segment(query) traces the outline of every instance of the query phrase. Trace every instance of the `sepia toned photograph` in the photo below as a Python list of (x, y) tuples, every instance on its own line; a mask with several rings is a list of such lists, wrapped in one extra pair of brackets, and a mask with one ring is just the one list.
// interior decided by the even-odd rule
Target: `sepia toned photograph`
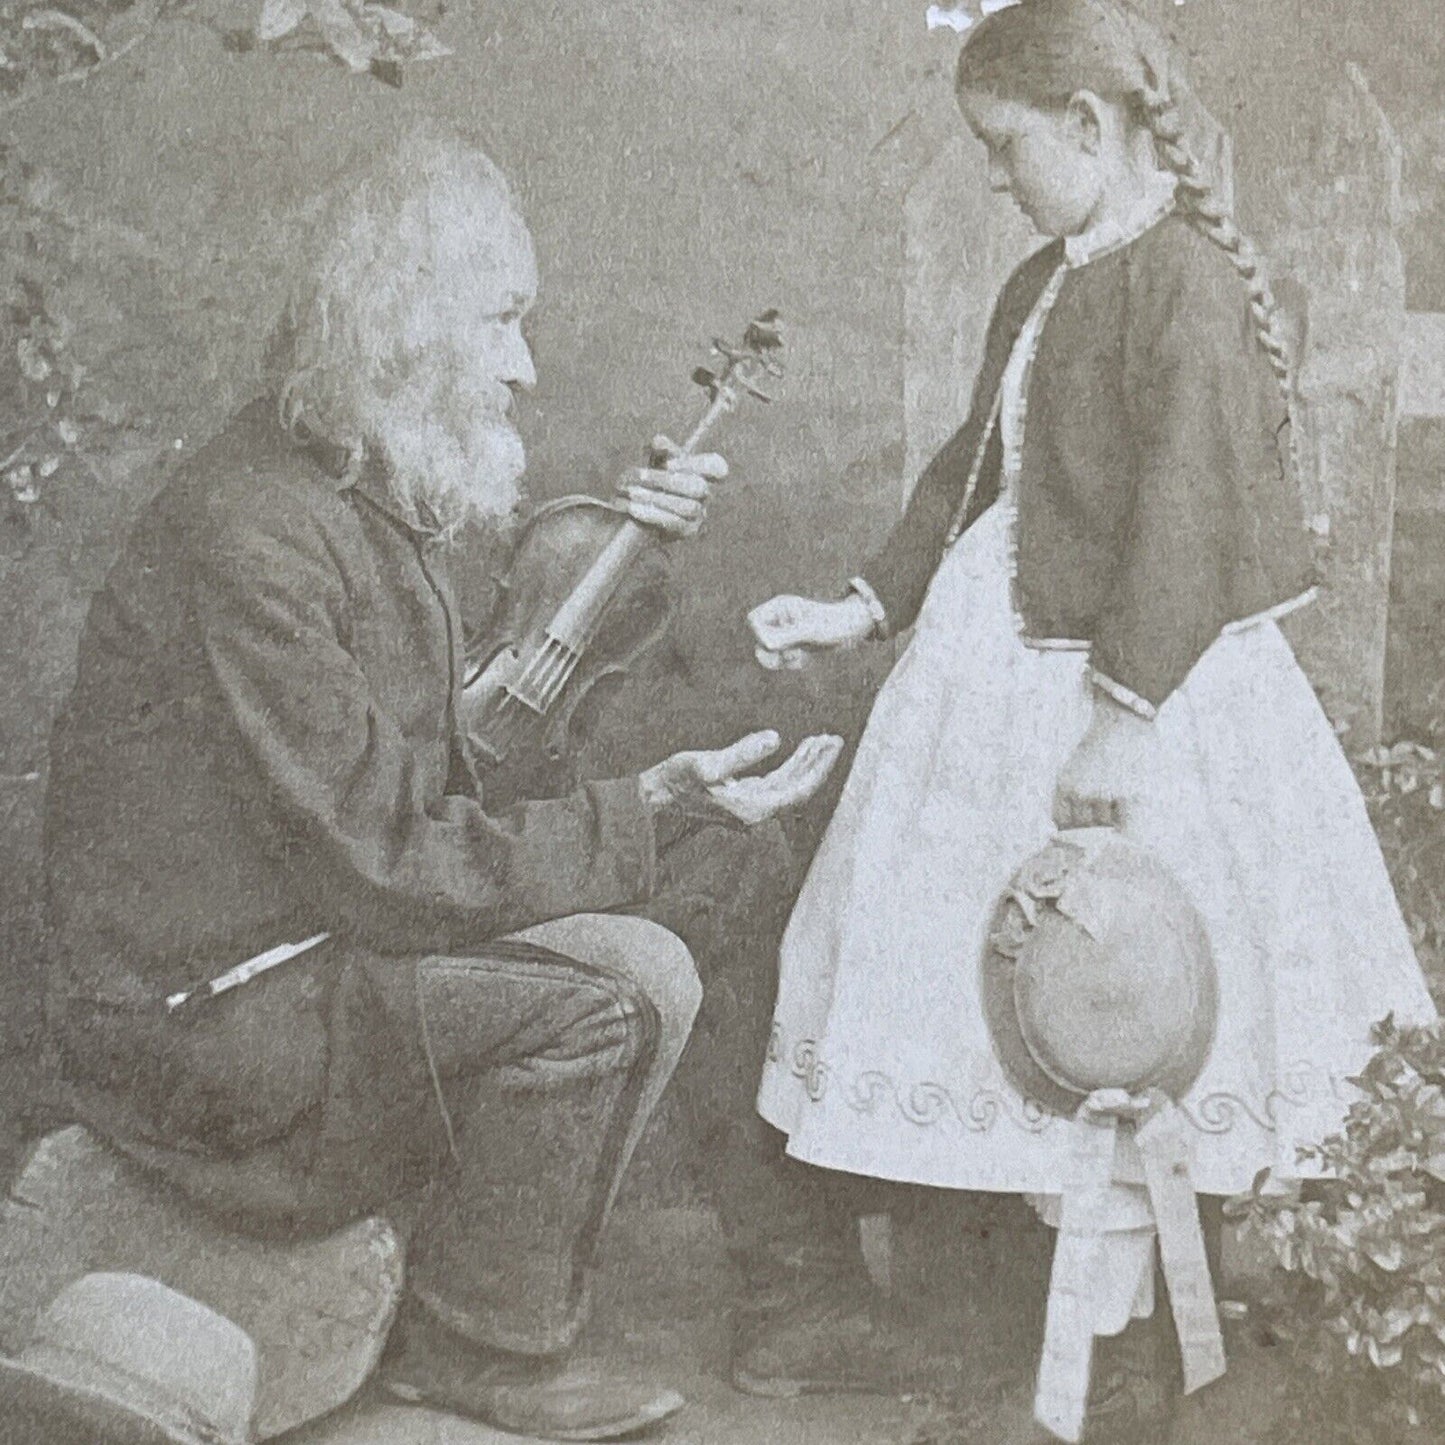
[(464, 1445), (612, 1441), (702, 1445), (1425, 1445), (1445, 1439), (1445, 592), (1445, 24), (1434, 0), (0, 0), (0, 1445)]

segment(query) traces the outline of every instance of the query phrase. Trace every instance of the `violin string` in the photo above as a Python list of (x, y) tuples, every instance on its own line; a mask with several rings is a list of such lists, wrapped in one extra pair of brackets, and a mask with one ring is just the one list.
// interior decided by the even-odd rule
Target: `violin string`
[(577, 660), (575, 654), (569, 653), (562, 658), (557, 672), (553, 681), (549, 687), (544, 707), (549, 709), (561, 694), (573, 675)]
[(507, 695), (517, 702), (530, 707), (537, 707), (540, 690), (544, 684), (547, 670), (547, 659), (540, 654), (531, 660), (527, 667), (507, 689)]
[(553, 671), (553, 659), (545, 650), (538, 655), (533, 666), (519, 682), (518, 690), (524, 701), (535, 708), (544, 708), (547, 688)]
[(549, 685), (550, 679), (558, 663), (556, 652), (562, 645), (549, 636), (537, 651), (517, 679), (514, 690), (521, 692), (539, 692)]
[(492, 703), (489, 716), (480, 731), (491, 738), (493, 746), (509, 750), (527, 724), (531, 709), (526, 705), (522, 694), (532, 692), (538, 664), (544, 659), (535, 655), (513, 685), (505, 687), (496, 694)]
[(546, 706), (550, 706), (570, 677), (572, 669), (572, 659), (566, 652), (555, 655), (553, 667), (545, 685)]
[(575, 663), (575, 654), (561, 642), (549, 637), (544, 649), (545, 666), (535, 680), (536, 695), (541, 706), (544, 711), (551, 707), (570, 677)]

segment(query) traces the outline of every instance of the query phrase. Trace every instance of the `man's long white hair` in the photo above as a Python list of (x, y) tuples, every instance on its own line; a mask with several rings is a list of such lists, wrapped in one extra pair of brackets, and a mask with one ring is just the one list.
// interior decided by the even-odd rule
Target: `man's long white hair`
[(442, 530), (454, 529), (471, 516), (504, 513), (514, 499), (522, 453), (509, 424), (491, 437), (491, 468), (518, 475), (494, 478), (496, 497), (488, 499), (485, 477), (471, 477), (476, 462), (432, 418), (432, 370), (423, 360), (456, 357), (467, 342), (473, 277), (482, 269), (502, 266), (522, 226), (511, 189), (497, 166), (475, 146), (436, 128), (419, 126), (334, 190), (312, 232), (269, 354), (282, 423), (292, 434), (326, 442), (348, 455), (357, 467), (370, 450), (386, 453), (395, 499), (406, 512)]

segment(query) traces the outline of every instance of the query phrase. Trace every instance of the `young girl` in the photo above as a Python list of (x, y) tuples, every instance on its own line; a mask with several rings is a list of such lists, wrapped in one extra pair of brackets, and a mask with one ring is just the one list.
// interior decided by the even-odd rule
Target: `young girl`
[(841, 602), (776, 597), (751, 614), (760, 662), (794, 667), (816, 652), (917, 628), (876, 704), (845, 791), (790, 922), (760, 1108), (798, 1158), (834, 1169), (957, 1189), (1056, 1195), (1069, 1160), (1070, 1130), (1013, 1089), (994, 1054), (979, 1001), (978, 968), (991, 911), (1014, 871), (1060, 828), (1112, 824), (1152, 852), (1185, 884), (1208, 923), (1222, 991), (1216, 1043), (1200, 1079), (1183, 1101), (1196, 1189), (1215, 1197), (1247, 1190), (1261, 1168), (1298, 1176), (1297, 1147), (1339, 1128), (1375, 1019), (1434, 1017), (1357, 784), (1276, 620), (1311, 599), (1309, 550), (1289, 472), (1284, 358), (1269, 293), (1251, 249), (1211, 191), (1184, 139), (1179, 90), (1155, 37), (1115, 0), (1026, 0), (983, 21), (963, 50), (957, 80), (961, 111), (989, 154), (991, 178), (1053, 242), (1018, 268), (997, 303), (968, 420), (923, 473), (902, 521)]

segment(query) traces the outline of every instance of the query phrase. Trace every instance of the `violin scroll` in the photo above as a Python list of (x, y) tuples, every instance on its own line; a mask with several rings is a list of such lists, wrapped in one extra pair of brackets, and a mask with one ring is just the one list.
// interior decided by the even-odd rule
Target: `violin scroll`
[(769, 308), (748, 323), (740, 343), (734, 344), (715, 338), (711, 348), (714, 355), (722, 358), (723, 365), (715, 371), (707, 367), (698, 367), (691, 378), (707, 391), (714, 405), (720, 401), (729, 409), (736, 404), (739, 391), (767, 404), (774, 398), (764, 387), (767, 379), (780, 379), (783, 375), (782, 357), (783, 337), (781, 314), (776, 308)]

